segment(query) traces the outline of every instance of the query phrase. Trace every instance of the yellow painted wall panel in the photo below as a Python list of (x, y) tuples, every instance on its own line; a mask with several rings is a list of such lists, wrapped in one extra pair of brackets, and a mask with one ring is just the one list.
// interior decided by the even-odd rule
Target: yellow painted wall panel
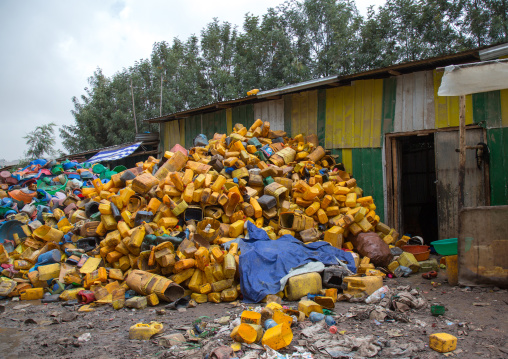
[(354, 88), (348, 87), (350, 88), (344, 88), (344, 120), (342, 135), (342, 148), (346, 147), (350, 148), (354, 146)]
[(382, 121), (383, 99), (383, 80), (375, 80), (373, 86), (373, 98), (372, 110), (373, 112), (372, 125), (371, 147), (381, 147), (381, 135)]
[(383, 100), (383, 80), (364, 80), (354, 82), (351, 86), (347, 86), (326, 90), (326, 127), (325, 144), (326, 148), (356, 148), (381, 147), (382, 108)]
[(170, 148), (170, 138), (169, 133), (170, 135), (169, 126), (169, 122), (164, 122), (166, 123), (161, 123), (161, 130), (162, 130), (164, 135), (163, 140), (163, 149), (162, 147), (163, 152), (168, 151)]
[(508, 89), (500, 90), (501, 113), (502, 121), (502, 126), (504, 127), (508, 127)]
[(354, 89), (354, 96), (353, 123), (353, 147), (361, 147), (362, 129), (364, 113), (364, 89), (365, 85), (364, 81), (359, 81), (354, 83), (353, 87)]
[(179, 131), (180, 135), (179, 142), (182, 146), (185, 146), (185, 119), (184, 119), (176, 121), (179, 123)]
[(292, 137), (301, 134), (308, 135), (313, 134), (317, 134), (317, 90), (312, 91), (307, 91), (291, 95), (291, 133)]
[[(436, 121), (435, 128), (454, 127), (459, 127), (459, 96), (438, 96), (437, 94), (443, 74), (443, 72), (438, 72), (434, 69), (434, 89), (435, 115)], [(466, 126), (473, 123), (472, 95), (466, 95)]]
[(351, 173), (352, 173), (353, 169), (352, 150), (352, 149), (348, 148), (350, 149), (342, 149), (342, 162), (345, 168), (346, 172)]

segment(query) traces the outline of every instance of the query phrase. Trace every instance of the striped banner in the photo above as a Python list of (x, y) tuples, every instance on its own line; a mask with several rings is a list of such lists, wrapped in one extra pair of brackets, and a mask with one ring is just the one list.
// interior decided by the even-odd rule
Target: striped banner
[(141, 144), (143, 142), (139, 142), (127, 146), (110, 150), (101, 151), (86, 161), (85, 162), (93, 163), (117, 160), (128, 156), (134, 152)]

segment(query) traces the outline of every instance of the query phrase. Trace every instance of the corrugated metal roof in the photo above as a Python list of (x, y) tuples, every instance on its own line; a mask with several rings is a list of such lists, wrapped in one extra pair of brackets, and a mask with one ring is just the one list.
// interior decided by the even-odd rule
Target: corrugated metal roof
[(189, 117), (196, 114), (210, 112), (230, 107), (234, 104), (241, 103), (250, 103), (257, 102), (260, 100), (255, 96), (249, 96), (240, 98), (226, 101), (217, 102), (186, 110), (170, 114), (164, 115), (159, 117), (143, 120), (146, 122), (151, 123), (155, 123), (172, 121)]
[(330, 77), (315, 79), (286, 86), (279, 88), (259, 92), (257, 95), (258, 98), (264, 98), (290, 93), (296, 92), (312, 88), (312, 89), (329, 84), (338, 82), (338, 76), (330, 76)]
[(482, 47), (453, 54), (439, 56), (423, 60), (402, 63), (385, 67), (342, 76), (333, 76), (325, 78), (311, 80), (274, 89), (259, 92), (257, 95), (245, 97), (227, 101), (218, 102), (191, 109), (170, 114), (154, 118), (143, 120), (149, 123), (155, 123), (166, 122), (186, 118), (193, 115), (209, 112), (230, 107), (235, 104), (242, 103), (252, 103), (269, 100), (271, 97), (275, 97), (285, 94), (299, 92), (306, 90), (335, 84), (336, 86), (345, 85), (357, 80), (385, 78), (391, 76), (404, 74), (432, 69), (449, 65), (480, 61), (480, 51), (484, 51), (488, 49), (507, 46), (508, 43)]

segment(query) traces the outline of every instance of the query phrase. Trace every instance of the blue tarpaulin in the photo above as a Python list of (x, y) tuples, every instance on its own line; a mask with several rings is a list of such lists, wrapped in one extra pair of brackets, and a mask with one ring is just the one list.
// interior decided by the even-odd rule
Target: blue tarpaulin
[(270, 240), (265, 231), (256, 227), (252, 222), (248, 222), (249, 239), (238, 242), (241, 253), (239, 263), (241, 289), (245, 303), (259, 303), (267, 294), (277, 294), (280, 289), (280, 280), (292, 269), (313, 261), (319, 261), (326, 265), (336, 265), (338, 260), (347, 262), (348, 267), (354, 274), (356, 270), (352, 254), (338, 249), (323, 241), (305, 244), (290, 235), (285, 235), (276, 240)]

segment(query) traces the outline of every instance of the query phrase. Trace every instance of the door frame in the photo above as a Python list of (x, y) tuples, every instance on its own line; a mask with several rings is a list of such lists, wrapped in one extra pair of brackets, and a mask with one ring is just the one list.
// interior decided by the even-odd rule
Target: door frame
[[(402, 137), (415, 136), (422, 136), (433, 135), (438, 132), (458, 131), (460, 127), (448, 127), (445, 128), (422, 130), (394, 133), (385, 133), (384, 144), (386, 189), (386, 193), (385, 204), (386, 202), (385, 223), (400, 232), (400, 228), (402, 220), (401, 205), (400, 171), (400, 166), (401, 148), (399, 139)], [(490, 188), (489, 165), (484, 162), (484, 180), (486, 205), (490, 207)], [(477, 125), (468, 125), (465, 130), (476, 129), (482, 129), (484, 143), (487, 143), (487, 134), (485, 128)], [(437, 164), (437, 156), (435, 161)]]

